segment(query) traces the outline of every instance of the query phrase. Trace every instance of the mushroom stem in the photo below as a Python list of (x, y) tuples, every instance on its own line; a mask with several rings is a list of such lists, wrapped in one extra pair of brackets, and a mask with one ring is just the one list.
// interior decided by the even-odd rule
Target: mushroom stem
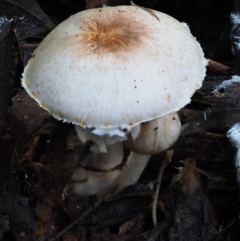
[(107, 188), (112, 184), (119, 174), (123, 157), (123, 142), (118, 142), (111, 145), (106, 145), (106, 153), (92, 153), (86, 156), (81, 162), (81, 166), (76, 169), (72, 176), (74, 183), (74, 192), (82, 196), (88, 196), (96, 194)]
[(122, 191), (125, 188), (131, 185), (134, 185), (138, 180), (147, 164), (151, 156), (152, 155), (144, 155), (138, 154), (134, 152), (131, 152), (129, 156), (125, 165), (117, 178), (114, 182), (112, 186), (117, 185), (115, 184), (119, 183), (119, 186), (116, 192), (118, 193)]

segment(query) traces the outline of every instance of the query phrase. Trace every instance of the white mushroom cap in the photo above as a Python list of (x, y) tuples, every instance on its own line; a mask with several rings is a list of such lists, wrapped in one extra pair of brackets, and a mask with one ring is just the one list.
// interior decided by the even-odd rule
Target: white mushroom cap
[[(163, 117), (159, 118), (140, 124), (140, 128), (134, 127), (128, 135), (128, 139), (125, 143), (128, 149), (138, 154), (146, 155), (150, 155), (158, 153), (165, 150), (169, 148), (176, 142), (179, 137), (181, 130), (181, 123), (178, 114), (175, 112), (167, 115)], [(132, 131), (134, 133), (135, 128), (139, 129), (139, 134), (135, 139), (132, 135)]]
[(199, 44), (186, 27), (173, 18), (163, 13), (134, 6), (119, 6), (83, 11), (72, 16), (59, 25), (43, 40), (34, 53), (23, 73), (22, 84), (30, 95), (45, 109), (58, 119), (76, 124), (83, 127), (93, 128), (95, 134), (100, 135), (106, 134), (124, 136), (126, 131), (140, 123), (164, 116), (183, 107), (188, 103), (195, 90), (201, 87), (207, 63)]

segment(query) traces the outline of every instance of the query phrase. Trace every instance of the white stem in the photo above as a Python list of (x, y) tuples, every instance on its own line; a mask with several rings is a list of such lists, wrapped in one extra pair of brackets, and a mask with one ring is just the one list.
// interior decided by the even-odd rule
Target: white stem
[(131, 152), (129, 156), (125, 165), (117, 178), (114, 182), (112, 186), (117, 185), (115, 184), (119, 183), (119, 188), (117, 189), (117, 193), (121, 192), (123, 189), (131, 185), (134, 185), (138, 180), (147, 164), (151, 156), (152, 155), (143, 155), (132, 152)]
[[(110, 186), (118, 176), (120, 172), (120, 169), (114, 168), (122, 163), (123, 155), (123, 143), (121, 142), (114, 143), (116, 144), (106, 146), (107, 153), (94, 153), (89, 156), (83, 160), (81, 167), (77, 168), (73, 174), (72, 178), (75, 183), (73, 187), (75, 192), (76, 193), (82, 196), (88, 196), (96, 194), (102, 191)], [(90, 167), (96, 170), (89, 170), (89, 166)]]

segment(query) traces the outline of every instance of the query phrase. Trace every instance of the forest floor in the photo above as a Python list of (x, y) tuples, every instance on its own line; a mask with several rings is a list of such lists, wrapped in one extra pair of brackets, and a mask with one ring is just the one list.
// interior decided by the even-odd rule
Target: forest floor
[(192, 98), (192, 102), (179, 112), (182, 125), (181, 136), (172, 148), (174, 152), (172, 160), (164, 172), (157, 205), (157, 216), (158, 224), (154, 227), (152, 223), (151, 212), (155, 181), (166, 152), (153, 156), (137, 184), (117, 195), (93, 196), (84, 199), (71, 192), (71, 174), (84, 154), (88, 151), (88, 146), (78, 143), (73, 125), (60, 122), (54, 119), (31, 99), (21, 87), (20, 81), (22, 71), (37, 44), (60, 22), (76, 12), (106, 4), (112, 6), (130, 3), (124, 0), (94, 1), (64, 0), (1, 0), (0, 5), (0, 128), (1, 135), (0, 144), (0, 240), (28, 241), (32, 240), (97, 241), (132, 241), (136, 240), (159, 241), (195, 240), (210, 241), (219, 240), (240, 241), (240, 215), (239, 188), (235, 163), (236, 148), (230, 143), (227, 133), (240, 119), (240, 83), (235, 82), (226, 88), (215, 89), (225, 80), (229, 80), (238, 73), (238, 55), (232, 52), (231, 33), (233, 28), (230, 18), (231, 13), (238, 10), (238, 1), (222, 0), (204, 0), (200, 1), (184, 0), (135, 1), (138, 5), (164, 12), (188, 24), (203, 48), (206, 58), (211, 59), (203, 85)]

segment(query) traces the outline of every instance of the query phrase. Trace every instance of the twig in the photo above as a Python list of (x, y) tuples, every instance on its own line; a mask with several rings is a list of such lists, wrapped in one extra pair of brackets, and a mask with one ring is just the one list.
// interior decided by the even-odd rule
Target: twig
[(228, 229), (235, 223), (235, 218), (233, 221), (222, 230), (212, 238), (209, 240), (207, 241), (213, 241), (217, 240), (218, 237), (224, 232)]
[(77, 219), (61, 231), (53, 237), (50, 241), (55, 241), (59, 239), (61, 237), (70, 229), (80, 222), (82, 220), (88, 216), (91, 212), (97, 208), (103, 203), (107, 201), (109, 197), (113, 195), (118, 188), (119, 187), (119, 183), (112, 188), (92, 206), (88, 209)]
[(173, 222), (173, 217), (171, 216), (169, 217), (168, 217), (162, 222), (157, 224), (153, 229), (142, 235), (145, 241), (153, 241), (157, 240), (162, 241), (161, 234), (165, 232), (170, 228)]
[(156, 186), (155, 193), (152, 206), (152, 216), (154, 228), (157, 224), (157, 218), (156, 213), (158, 197), (163, 173), (165, 169), (171, 161), (172, 156), (174, 152), (173, 150), (168, 150), (170, 151), (167, 151), (166, 155), (163, 161), (159, 170)]

